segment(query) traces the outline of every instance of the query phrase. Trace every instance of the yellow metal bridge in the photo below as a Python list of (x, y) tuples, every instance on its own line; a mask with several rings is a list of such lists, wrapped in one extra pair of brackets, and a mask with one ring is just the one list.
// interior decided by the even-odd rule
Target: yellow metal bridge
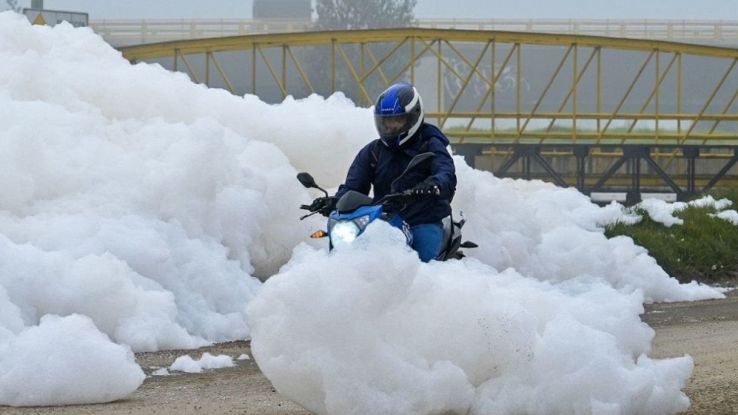
[(340, 90), (360, 105), (370, 106), (378, 93), (391, 83), (404, 80), (416, 84), (425, 99), (427, 117), (445, 130), (460, 153), (476, 164), (502, 175), (549, 178), (561, 186), (573, 185), (586, 192), (620, 189), (627, 191), (631, 200), (639, 199), (643, 187), (668, 189), (682, 198), (732, 182), (738, 160), (738, 49), (662, 41), (575, 35), (497, 31), (411, 28), (251, 35), (177, 41), (120, 48), (130, 61), (151, 61), (189, 74), (193, 81), (230, 90), (235, 94), (252, 93), (276, 102), (289, 95), (301, 97), (314, 93), (327, 95)]
[[(725, 46), (738, 44), (738, 21), (724, 20), (613, 19), (539, 19), (427, 18), (418, 18), (414, 24), (421, 28), (528, 32), (599, 36), (719, 44)], [(247, 19), (231, 18), (227, 19), (162, 19), (90, 20), (90, 26), (110, 43), (117, 46), (178, 40), (272, 33), (302, 32), (314, 30), (315, 21), (307, 19)]]

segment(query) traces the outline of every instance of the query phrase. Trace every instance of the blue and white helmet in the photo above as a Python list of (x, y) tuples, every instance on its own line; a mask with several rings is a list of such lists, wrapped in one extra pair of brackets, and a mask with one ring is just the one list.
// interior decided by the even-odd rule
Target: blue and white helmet
[(374, 114), (376, 128), (384, 144), (392, 148), (399, 147), (406, 143), (418, 130), (424, 119), (424, 112), (421, 98), (415, 87), (407, 83), (398, 83), (391, 86), (379, 95), (375, 105)]

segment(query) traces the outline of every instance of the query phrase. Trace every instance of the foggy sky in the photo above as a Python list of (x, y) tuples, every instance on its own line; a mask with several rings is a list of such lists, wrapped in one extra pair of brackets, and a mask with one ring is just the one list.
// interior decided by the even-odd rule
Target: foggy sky
[[(532, 0), (419, 0), (415, 11), (416, 17), (451, 18), (560, 18), (633, 19), (707, 19), (738, 20), (738, 0)], [(45, 0), (45, 8), (55, 10), (85, 11), (89, 13), (91, 20), (107, 19), (214, 18), (251, 18), (252, 0), (216, 0), (206, 1), (182, 0)], [(31, 0), (22, 0), (18, 3), (24, 7), (30, 7)], [(7, 9), (5, 0), (0, 0), (0, 9)]]

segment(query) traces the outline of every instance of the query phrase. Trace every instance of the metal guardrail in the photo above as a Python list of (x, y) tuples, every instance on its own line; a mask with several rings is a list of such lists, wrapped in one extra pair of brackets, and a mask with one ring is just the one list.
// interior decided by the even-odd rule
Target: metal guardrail
[(645, 39), (676, 41), (705, 41), (738, 42), (738, 21), (686, 20), (651, 20), (647, 19), (637, 20), (583, 19), (494, 19), (487, 20), (476, 19), (433, 19), (419, 21), (419, 27), (459, 29), (513, 31), (552, 33)]
[(145, 19), (141, 20), (96, 20), (90, 21), (90, 27), (113, 45), (119, 46), (182, 40), (269, 33), (290, 33), (308, 31), (312, 26), (313, 22), (304, 20), (281, 20), (277, 19), (261, 20), (229, 19), (204, 19), (200, 20), (178, 19), (172, 19), (152, 20)]
[[(553, 19), (419, 19), (416, 26), (421, 28), (552, 33), (661, 40), (704, 43), (738, 44), (738, 21), (684, 20), (635, 20)], [(253, 19), (145, 19), (141, 20), (92, 20), (89, 25), (112, 45), (127, 45), (191, 39), (271, 33), (292, 33), (312, 30), (313, 22), (305, 20)]]

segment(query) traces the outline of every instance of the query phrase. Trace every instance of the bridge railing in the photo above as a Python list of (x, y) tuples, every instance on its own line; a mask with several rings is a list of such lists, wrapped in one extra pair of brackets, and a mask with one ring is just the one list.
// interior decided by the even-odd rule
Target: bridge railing
[(119, 46), (171, 41), (267, 33), (290, 33), (308, 31), (312, 26), (312, 22), (308, 20), (291, 20), (273, 19), (263, 20), (241, 19), (165, 19), (157, 20), (143, 19), (141, 20), (96, 20), (90, 21), (90, 27), (110, 43)]
[[(587, 35), (690, 42), (700, 42), (738, 45), (738, 21), (688, 20), (648, 20), (570, 19), (454, 19), (417, 19), (417, 27), (421, 28), (555, 33), (575, 35)], [(125, 45), (215, 37), (270, 33), (287, 33), (308, 31), (312, 29), (313, 22), (308, 20), (265, 19), (145, 19), (141, 20), (92, 20), (89, 25), (113, 45)]]
[(509, 31), (515, 31), (615, 37), (677, 41), (695, 40), (718, 41), (738, 41), (738, 21), (686, 20), (651, 20), (647, 19), (637, 20), (585, 19), (430, 19), (419, 21), (419, 27), (458, 29)]

